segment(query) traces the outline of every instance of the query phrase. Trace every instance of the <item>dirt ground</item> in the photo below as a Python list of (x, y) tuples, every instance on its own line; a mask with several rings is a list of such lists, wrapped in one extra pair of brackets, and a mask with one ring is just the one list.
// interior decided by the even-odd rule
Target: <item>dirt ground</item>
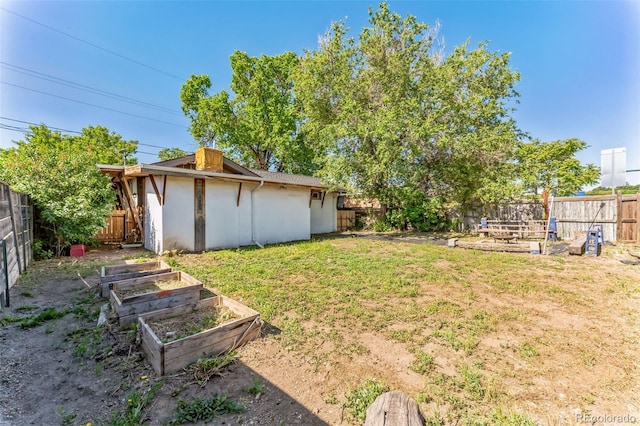
[[(135, 249), (118, 250), (90, 250), (85, 257), (74, 261), (68, 258), (33, 263), (28, 272), (11, 291), (10, 307), (2, 310), (0, 317), (19, 318), (39, 313), (50, 308), (61, 310), (81, 306), (82, 310), (32, 328), (22, 328), (20, 323), (4, 323), (0, 328), (0, 425), (13, 425), (100, 424), (127, 405), (127, 398), (133, 390), (141, 395), (161, 380), (164, 384), (145, 411), (147, 420), (153, 425), (165, 424), (171, 419), (179, 398), (190, 400), (195, 397), (208, 398), (214, 393), (222, 393), (246, 406), (246, 412), (218, 417), (211, 424), (287, 425), (294, 424), (316, 425), (340, 423), (340, 409), (317, 400), (317, 393), (308, 387), (310, 380), (305, 378), (304, 363), (279, 349), (268, 339), (261, 339), (242, 348), (238, 360), (225, 370), (223, 377), (214, 377), (203, 388), (186, 372), (160, 378), (147, 363), (128, 330), (120, 330), (113, 322), (100, 333), (100, 345), (92, 339), (92, 331), (96, 325), (100, 307), (107, 299), (93, 299), (99, 280), (99, 264), (118, 264), (144, 251)], [(262, 392), (255, 395), (244, 390), (257, 381), (263, 384)], [(276, 364), (297, 366), (293, 369), (274, 368)], [(313, 413), (300, 403), (315, 407)]]
[[(278, 331), (266, 327), (265, 336), (240, 349), (237, 361), (226, 370), (224, 377), (215, 377), (202, 388), (187, 371), (159, 378), (145, 361), (132, 333), (112, 323), (95, 332), (100, 307), (107, 300), (96, 298), (100, 265), (121, 263), (144, 252), (140, 249), (90, 250), (85, 257), (76, 260), (67, 258), (33, 263), (28, 272), (11, 291), (11, 307), (3, 309), (0, 315), (5, 320), (0, 329), (0, 425), (100, 424), (125, 407), (132, 391), (143, 394), (162, 380), (162, 386), (149, 406), (144, 410), (146, 419), (153, 425), (164, 425), (171, 419), (179, 399), (206, 398), (215, 393), (223, 393), (247, 407), (245, 412), (217, 417), (211, 424), (286, 425), (346, 424), (341, 405), (330, 401), (329, 394), (341, 394), (349, 389), (340, 387), (353, 378), (366, 378), (370, 367), (387, 372), (387, 383), (418, 391), (422, 385), (422, 377), (406, 368), (414, 358), (405, 347), (370, 333), (360, 336), (360, 343), (368, 348), (367, 354), (359, 357), (345, 369), (335, 370), (333, 365), (316, 365), (305, 355), (284, 349), (272, 335)], [(554, 306), (534, 307), (540, 312), (538, 328), (561, 321), (579, 328), (585, 327), (584, 319), (554, 311)], [(63, 317), (32, 328), (23, 328), (19, 322), (5, 321), (40, 313), (49, 308), (73, 310)], [(638, 334), (635, 326), (621, 320), (617, 324), (630, 348), (638, 345), (627, 338)], [(607, 404), (621, 412), (633, 410), (634, 405), (615, 400), (614, 392)], [(566, 384), (538, 382), (532, 377), (529, 390), (549, 388), (560, 389)], [(589, 327), (599, 332), (609, 327), (608, 335), (614, 341), (613, 328), (595, 320)], [(247, 388), (258, 381), (265, 385), (257, 395), (248, 392)], [(504, 344), (487, 338), (482, 344), (488, 347)], [(447, 359), (437, 359), (440, 368), (447, 372)], [(558, 376), (567, 380), (559, 364)], [(637, 371), (637, 366), (627, 365), (628, 370)], [(568, 424), (550, 420), (542, 423)], [(640, 269), (633, 274), (640, 280)], [(628, 359), (639, 359), (630, 352)], [(626, 309), (638, 308), (635, 303)], [(558, 391), (560, 400), (565, 396)]]

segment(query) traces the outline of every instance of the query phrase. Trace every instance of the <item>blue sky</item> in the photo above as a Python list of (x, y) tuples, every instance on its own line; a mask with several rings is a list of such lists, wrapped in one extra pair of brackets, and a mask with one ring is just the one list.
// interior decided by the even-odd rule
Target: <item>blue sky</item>
[[(229, 55), (236, 49), (255, 55), (316, 49), (318, 38), (336, 20), (345, 19), (355, 36), (367, 22), (367, 10), (378, 2), (345, 1), (233, 2), (168, 2), (150, 1), (128, 2), (22, 2), (2, 1), (0, 13), (0, 113), (2, 126), (27, 127), (18, 120), (78, 131), (88, 125), (101, 124), (125, 137), (139, 140), (139, 162), (156, 162), (159, 147), (179, 147), (190, 151), (196, 147), (187, 129), (189, 122), (181, 113), (179, 95), (180, 87), (190, 74), (209, 74), (217, 92), (230, 84)], [(542, 141), (578, 137), (591, 146), (578, 156), (583, 161), (600, 165), (600, 149), (627, 147), (627, 169), (640, 169), (640, 2), (576, 2), (390, 1), (391, 11), (415, 15), (420, 21), (432, 24), (439, 19), (447, 52), (469, 38), (473, 46), (488, 39), (490, 50), (512, 53), (511, 66), (522, 74), (517, 89), (522, 97), (514, 115), (521, 129)], [(62, 79), (168, 109), (152, 109), (87, 92), (28, 75), (34, 71), (41, 77)], [(0, 147), (5, 148), (23, 137), (19, 132), (0, 129)], [(86, 41), (159, 70), (155, 71), (77, 40)], [(78, 38), (73, 39), (19, 16), (15, 13)], [(626, 180), (640, 184), (640, 173), (629, 173)]]

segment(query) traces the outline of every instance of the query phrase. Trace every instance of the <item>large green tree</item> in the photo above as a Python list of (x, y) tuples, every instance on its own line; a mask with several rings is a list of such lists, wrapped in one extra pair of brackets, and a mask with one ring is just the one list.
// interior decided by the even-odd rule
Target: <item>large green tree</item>
[(164, 161), (173, 159), (188, 155), (189, 153), (178, 147), (174, 147), (172, 148), (165, 148), (161, 149), (158, 153), (158, 157), (160, 161)]
[(80, 135), (72, 138), (75, 143), (89, 150), (94, 157), (97, 164), (117, 165), (122, 164), (126, 160), (126, 165), (133, 165), (137, 164), (137, 159), (135, 156), (138, 146), (138, 140), (125, 140), (118, 134), (101, 125), (93, 126), (89, 125), (81, 130)]
[(545, 189), (550, 192), (554, 192), (559, 196), (568, 196), (580, 191), (585, 186), (597, 183), (600, 177), (600, 172), (598, 167), (592, 164), (583, 165), (575, 156), (578, 152), (587, 148), (587, 143), (575, 138), (545, 142), (538, 140), (520, 143), (517, 149), (518, 176), (524, 188), (525, 192), (537, 198), (540, 191)]
[(190, 131), (197, 142), (202, 146), (214, 145), (225, 150), (227, 154), (244, 164), (261, 169), (269, 169), (297, 173), (309, 173), (314, 171), (313, 152), (306, 144), (299, 127), (300, 121), (293, 93), (293, 73), (299, 61), (295, 53), (287, 52), (280, 55), (253, 57), (236, 50), (230, 57), (233, 72), (231, 84), (232, 95), (225, 90), (210, 95), (211, 81), (207, 75), (192, 75), (182, 87), (181, 92), (182, 108), (187, 117), (191, 119)]
[(491, 52), (484, 43), (471, 51), (467, 43), (455, 48), (451, 54), (444, 56), (436, 41), (439, 33), (412, 16), (403, 17), (390, 11), (386, 3), (381, 3), (377, 11), (369, 10), (369, 26), (361, 31), (357, 40), (349, 36), (344, 22), (336, 22), (323, 38), (317, 51), (306, 52), (296, 77), (296, 98), (302, 103), (305, 117), (304, 129), (320, 150), (328, 152), (320, 172), (332, 182), (350, 185), (367, 196), (378, 198), (382, 204), (395, 210), (392, 224), (402, 226), (409, 223), (420, 228), (429, 228), (431, 223), (439, 223), (443, 209), (454, 203), (466, 210), (483, 194), (483, 188), (494, 183), (512, 156), (519, 132), (511, 115), (513, 101), (518, 95), (514, 89), (520, 75), (509, 67), (509, 54)]
[(40, 213), (41, 224), (48, 233), (41, 236), (47, 246), (55, 249), (58, 254), (69, 244), (88, 242), (104, 224), (104, 220), (109, 214), (114, 205), (115, 195), (110, 179), (102, 175), (96, 165), (98, 163), (116, 163), (120, 153), (110, 145), (108, 141), (121, 143), (125, 150), (135, 145), (135, 141), (123, 141), (121, 137), (101, 126), (85, 128), (79, 136), (69, 136), (51, 130), (44, 125), (30, 127), (31, 131), (26, 134), (23, 141), (16, 142), (17, 146), (9, 149), (0, 150), (0, 180), (6, 182), (15, 190), (29, 195)]

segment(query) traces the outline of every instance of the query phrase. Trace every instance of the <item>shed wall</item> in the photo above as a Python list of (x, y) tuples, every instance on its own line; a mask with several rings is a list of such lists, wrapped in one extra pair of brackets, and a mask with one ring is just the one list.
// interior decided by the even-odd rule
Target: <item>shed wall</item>
[(163, 214), (163, 210), (152, 186), (149, 178), (146, 178), (147, 181), (145, 187), (145, 201), (144, 240), (145, 248), (158, 254), (162, 253), (163, 249), (163, 223), (162, 218)]
[(314, 200), (311, 202), (310, 217), (310, 230), (311, 234), (328, 233), (337, 231), (337, 210), (336, 206), (337, 202), (337, 193), (326, 193), (324, 203), (320, 200)]
[[(167, 179), (167, 189), (162, 188), (163, 182), (158, 183), (160, 193), (164, 191), (166, 197), (162, 217), (163, 231), (162, 236), (163, 246), (163, 250), (176, 250), (194, 251), (194, 245), (195, 226), (194, 217), (194, 179), (169, 176)], [(205, 196), (205, 208), (210, 201), (207, 193)], [(210, 225), (207, 220), (207, 227)]]
[(310, 239), (310, 223), (309, 190), (304, 188), (295, 188), (289, 187), (285, 189), (277, 186), (266, 185), (254, 192), (255, 212), (255, 240), (262, 244), (267, 244)]
[(258, 185), (243, 183), (238, 204), (238, 196), (239, 184), (207, 180), (206, 185), (206, 249), (232, 248), (251, 244), (251, 206), (250, 189)]

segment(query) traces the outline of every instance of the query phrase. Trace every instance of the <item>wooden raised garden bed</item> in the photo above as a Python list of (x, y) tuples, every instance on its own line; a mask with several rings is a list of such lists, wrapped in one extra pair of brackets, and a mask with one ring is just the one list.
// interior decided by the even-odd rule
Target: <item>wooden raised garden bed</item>
[(201, 358), (216, 356), (232, 350), (259, 336), (263, 322), (257, 312), (236, 301), (224, 296), (216, 296), (193, 303), (140, 315), (138, 321), (138, 327), (141, 334), (142, 348), (150, 364), (159, 375), (174, 373), (179, 371)]
[(101, 287), (100, 289), (102, 297), (109, 297), (110, 283), (114, 282), (143, 276), (159, 274), (171, 272), (171, 267), (163, 261), (155, 261), (151, 262), (137, 263), (106, 266), (102, 266), (101, 277)]
[(181, 305), (200, 300), (200, 293), (203, 288), (202, 283), (184, 272), (177, 271), (160, 274), (144, 276), (112, 282), (110, 296), (112, 305), (118, 316), (120, 326), (127, 325), (135, 321), (140, 314)]

